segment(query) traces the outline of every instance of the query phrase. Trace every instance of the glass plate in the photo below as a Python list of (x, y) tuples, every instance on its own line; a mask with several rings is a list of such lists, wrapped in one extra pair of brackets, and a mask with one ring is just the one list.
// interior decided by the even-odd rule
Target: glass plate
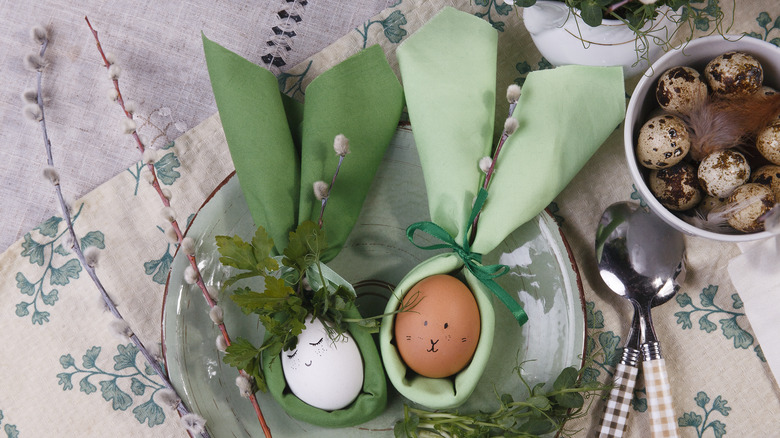
[[(511, 267), (510, 272), (497, 281), (522, 304), (529, 316), (529, 323), (519, 328), (508, 310), (496, 299), (494, 303), (497, 327), (490, 362), (475, 392), (459, 411), (466, 412), (497, 408), (496, 394), (511, 393), (517, 398), (526, 396), (524, 387), (516, 376), (516, 367), (522, 362), (523, 376), (533, 388), (536, 383), (552, 381), (565, 366), (580, 367), (585, 341), (584, 300), (577, 267), (564, 236), (550, 213), (545, 211), (512, 233), (492, 252), (484, 255), (484, 264), (502, 263)], [(379, 169), (356, 225), (339, 256), (328, 265), (354, 285), (358, 295), (357, 303), (364, 316), (382, 313), (391, 288), (413, 267), (437, 253), (418, 249), (406, 239), (405, 230), (410, 223), (429, 219), (423, 178), (411, 130), (400, 126)], [(208, 316), (209, 309), (198, 287), (184, 283), (182, 276), (189, 260), (177, 253), (174, 257), (164, 300), (162, 316), (162, 333), (166, 366), (172, 382), (188, 407), (204, 417), (210, 434), (216, 438), (262, 436), (262, 431), (251, 404), (240, 396), (234, 382), (238, 372), (223, 363), (215, 345), (219, 332)], [(232, 173), (208, 198), (190, 224), (185, 234), (198, 242), (196, 256), (206, 284), (220, 285), (227, 274), (219, 264), (214, 236), (236, 234), (249, 241), (256, 230), (236, 177)], [(389, 385), (387, 409), (382, 415), (363, 425), (346, 429), (325, 429), (292, 419), (278, 405), (269, 394), (258, 393), (258, 401), (274, 436), (299, 436), (316, 432), (317, 437), (391, 436), (394, 423), (402, 417), (404, 399)], [(231, 338), (244, 337), (260, 345), (264, 329), (255, 316), (244, 316), (228, 297), (220, 296)], [(418, 244), (428, 244), (423, 235), (418, 235)]]

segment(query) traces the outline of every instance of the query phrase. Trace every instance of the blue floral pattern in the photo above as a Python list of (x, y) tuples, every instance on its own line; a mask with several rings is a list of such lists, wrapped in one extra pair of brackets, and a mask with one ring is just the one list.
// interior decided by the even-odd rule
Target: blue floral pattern
[(131, 343), (117, 346), (118, 353), (113, 358), (113, 372), (107, 371), (97, 364), (102, 348), (95, 346), (88, 349), (82, 357), (81, 366), (77, 365), (75, 358), (70, 354), (62, 355), (59, 361), (63, 369), (68, 370), (57, 374), (58, 384), (62, 386), (63, 391), (73, 390), (74, 386), (74, 378), (78, 378), (79, 391), (88, 395), (98, 392), (97, 383), (100, 387), (100, 392), (104, 400), (110, 403), (113, 409), (124, 411), (133, 406), (136, 401), (132, 396), (148, 398), (144, 402), (137, 404), (132, 411), (135, 417), (141, 424), (146, 423), (150, 428), (163, 423), (166, 419), (163, 409), (155, 402), (153, 397), (156, 392), (165, 387), (152, 378), (156, 376), (152, 367), (145, 363), (143, 370), (138, 364), (138, 348)]
[[(14, 425), (9, 424), (5, 424), (4, 426), (3, 424), (3, 430), (5, 433), (7, 438), (17, 438), (19, 437), (19, 433), (17, 427)], [(2, 425), (2, 421), (4, 418), (3, 412), (4, 411), (0, 410), (0, 425)]]
[[(32, 279), (20, 271), (15, 275), (16, 285), (21, 294), (31, 298), (23, 300), (17, 304), (15, 312), (16, 316), (23, 318), (30, 315), (33, 325), (42, 325), (50, 320), (51, 314), (46, 308), (53, 307), (60, 298), (60, 290), (54, 287), (68, 285), (71, 279), (78, 279), (83, 267), (76, 257), (72, 257), (64, 242), (64, 236), (69, 232), (61, 217), (53, 216), (34, 229), (38, 233), (29, 232), (25, 234), (22, 249), (21, 256), (29, 259), (29, 263), (44, 268), (33, 274)], [(90, 231), (79, 239), (82, 251), (91, 246), (101, 249), (105, 248), (104, 237), (103, 233), (99, 231)], [(83, 204), (73, 216), (72, 222), (76, 222), (83, 208)]]
[(691, 411), (678, 418), (678, 423), (679, 427), (690, 427), (694, 428), (698, 437), (702, 438), (707, 429), (712, 429), (715, 437), (720, 438), (726, 434), (726, 424), (718, 420), (710, 420), (710, 416), (716, 412), (720, 413), (724, 418), (728, 416), (732, 408), (727, 406), (728, 401), (717, 395), (710, 408), (706, 408), (710, 401), (710, 397), (703, 391), (698, 393), (694, 399), (697, 406), (703, 410), (703, 416)]
[[(776, 46), (780, 47), (780, 15), (773, 20), (768, 12), (761, 12), (756, 19), (758, 26), (762, 29), (761, 33), (753, 31), (744, 33), (744, 35), (767, 41)], [(771, 34), (778, 35), (770, 39)]]
[(363, 39), (363, 43), (362, 48), (366, 48), (368, 41), (368, 32), (371, 26), (375, 24), (381, 25), (384, 35), (391, 43), (398, 44), (407, 35), (407, 31), (401, 27), (407, 24), (406, 16), (399, 10), (395, 10), (384, 19), (373, 21), (371, 20), (364, 23), (361, 30), (360, 28), (356, 29)]

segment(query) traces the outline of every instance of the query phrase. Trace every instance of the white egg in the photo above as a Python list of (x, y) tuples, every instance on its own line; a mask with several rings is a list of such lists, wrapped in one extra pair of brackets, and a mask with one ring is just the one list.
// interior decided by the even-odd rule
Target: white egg
[(780, 121), (775, 121), (759, 133), (756, 144), (759, 151), (767, 160), (776, 165), (780, 165)]
[(281, 356), (283, 373), (288, 386), (295, 396), (305, 403), (320, 409), (331, 411), (344, 408), (354, 401), (362, 390), (364, 373), (364, 367), (359, 349), (355, 341), (349, 333), (335, 339), (330, 338), (323, 323), (318, 319), (311, 321), (311, 314), (306, 319), (306, 326), (299, 336), (296, 349), (282, 352)]
[(661, 169), (670, 167), (680, 162), (688, 153), (690, 149), (690, 135), (684, 122), (676, 116), (669, 114), (665, 114), (651, 118), (641, 128), (637, 139), (636, 152), (638, 162), (643, 166), (650, 169)]
[(706, 156), (700, 163), (698, 169), (698, 179), (700, 187), (705, 193), (716, 197), (723, 198), (727, 197), (738, 187), (747, 182), (750, 175), (751, 170), (745, 157), (741, 153), (728, 149), (727, 150), (717, 151)]
[(727, 201), (731, 207), (738, 205), (741, 207), (728, 220), (729, 225), (740, 231), (748, 233), (764, 231), (764, 223), (759, 219), (774, 206), (774, 196), (770, 188), (764, 185), (755, 183), (747, 183), (735, 189)]

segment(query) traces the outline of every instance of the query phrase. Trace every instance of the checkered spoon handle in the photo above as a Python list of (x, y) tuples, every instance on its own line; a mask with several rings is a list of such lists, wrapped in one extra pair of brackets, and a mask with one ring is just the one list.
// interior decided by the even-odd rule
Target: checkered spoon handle
[(639, 368), (635, 365), (626, 364), (621, 361), (616, 368), (613, 381), (614, 386), (610, 392), (604, 415), (600, 423), (598, 437), (601, 438), (618, 438), (622, 437), (625, 431), (627, 423), (630, 405), (632, 398)]
[(671, 390), (664, 359), (659, 358), (643, 362), (643, 372), (647, 394), (648, 410), (651, 416), (651, 436), (654, 438), (678, 437), (679, 433), (675, 419), (672, 400)]

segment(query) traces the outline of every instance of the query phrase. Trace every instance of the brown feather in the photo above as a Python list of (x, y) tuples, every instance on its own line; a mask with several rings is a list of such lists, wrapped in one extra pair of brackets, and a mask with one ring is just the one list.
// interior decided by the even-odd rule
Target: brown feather
[(683, 117), (691, 131), (691, 157), (696, 160), (701, 160), (710, 153), (742, 145), (754, 138), (764, 128), (780, 116), (780, 94), (766, 95), (760, 92), (750, 96), (735, 99), (709, 98)]

